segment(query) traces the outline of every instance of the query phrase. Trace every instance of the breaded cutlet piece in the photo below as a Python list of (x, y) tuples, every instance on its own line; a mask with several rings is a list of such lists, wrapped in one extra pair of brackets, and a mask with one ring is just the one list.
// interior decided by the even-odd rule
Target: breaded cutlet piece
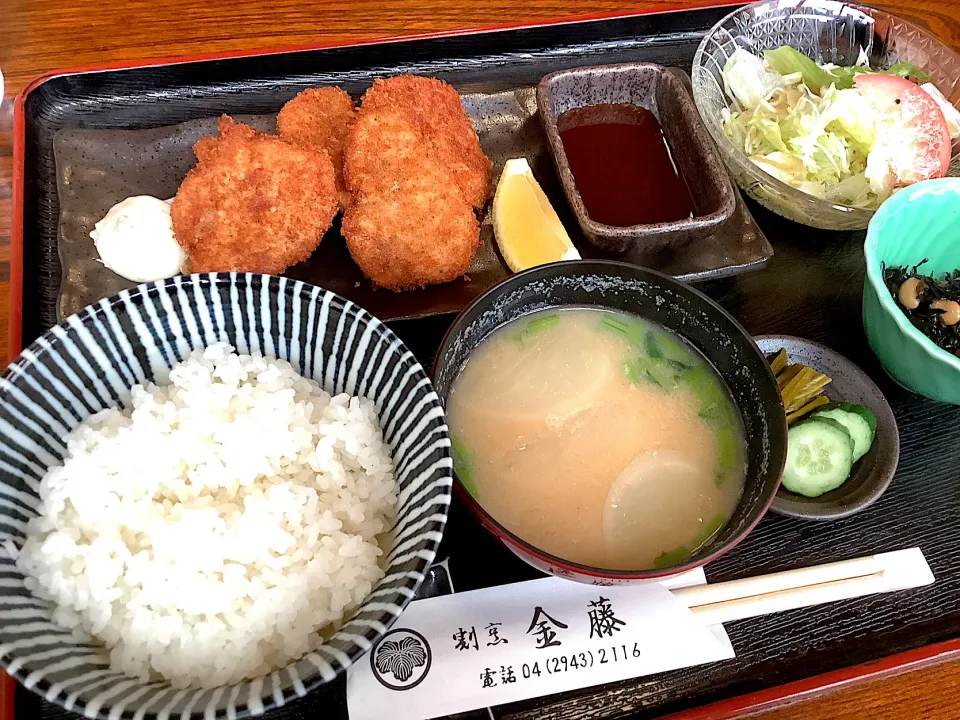
[(364, 96), (361, 105), (361, 112), (391, 108), (405, 112), (421, 130), (429, 147), (430, 156), (451, 173), (469, 203), (476, 208), (481, 208), (489, 197), (491, 161), (484, 154), (471, 121), (464, 110), (459, 94), (451, 85), (436, 79), (409, 75), (403, 75), (382, 80), (377, 79)]
[(327, 153), (333, 165), (338, 192), (342, 192), (344, 188), (342, 177), (343, 151), (349, 129), (357, 119), (357, 112), (352, 98), (338, 86), (306, 89), (284, 105), (277, 116), (278, 133), (281, 139), (307, 149), (321, 150)]
[(219, 121), (220, 137), (204, 137), (193, 146), (199, 163), (188, 173), (172, 203), (171, 215), (175, 237), (189, 256), (190, 272), (239, 271), (277, 274), (310, 256), (331, 224), (338, 208), (332, 163), (324, 152), (301, 148), (238, 123), (225, 114)]
[[(355, 195), (365, 194), (391, 187), (401, 178), (415, 175), (428, 152), (421, 130), (400, 110), (390, 108), (377, 111), (362, 111), (350, 131), (344, 151), (344, 178), (346, 190)], [(447, 180), (454, 183), (453, 178), (447, 173)]]
[(473, 257), (480, 246), (479, 225), (472, 207), (465, 202), (458, 187), (450, 182), (444, 171), (428, 160), (421, 173), (402, 179), (391, 188), (355, 196), (353, 202), (345, 209), (342, 224), (342, 232), (351, 255), (364, 274), (380, 287), (395, 291), (407, 290), (454, 280), (465, 274)]
[(345, 208), (341, 229), (352, 257), (360, 268), (376, 285), (395, 291), (400, 291), (453, 280), (464, 274), (480, 244), (478, 219), (448, 170), (433, 159), (421, 132), (401, 111), (391, 108), (377, 111), (364, 110), (350, 132), (344, 155), (345, 179), (353, 199)]

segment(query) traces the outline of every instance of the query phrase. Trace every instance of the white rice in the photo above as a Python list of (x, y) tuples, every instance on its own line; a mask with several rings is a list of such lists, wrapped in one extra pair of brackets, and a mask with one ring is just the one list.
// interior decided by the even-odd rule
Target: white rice
[(332, 397), (283, 361), (235, 354), (229, 345), (218, 344), (197, 352), (170, 371), (170, 384), (133, 388), (131, 408), (105, 410), (91, 417), (70, 434), (65, 465), (51, 468), (42, 481), (40, 515), (28, 524), (28, 537), (17, 561), (31, 591), (56, 603), (55, 622), (99, 639), (110, 649), (111, 668), (146, 681), (162, 676), (177, 686), (218, 686), (269, 673), (322, 644), (318, 629), (336, 623), (362, 602), (383, 574), (378, 536), (391, 528), (398, 498), (390, 449), (384, 442), (372, 402), (346, 395)]

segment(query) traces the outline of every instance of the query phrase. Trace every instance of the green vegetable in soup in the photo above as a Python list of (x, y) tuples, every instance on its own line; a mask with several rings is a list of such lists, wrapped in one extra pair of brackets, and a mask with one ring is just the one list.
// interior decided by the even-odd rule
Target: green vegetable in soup
[(733, 469), (737, 459), (738, 438), (732, 426), (728, 425), (716, 430), (717, 462), (717, 470), (716, 481), (718, 486), (722, 484)]
[(687, 370), (680, 375), (680, 382), (686, 384), (700, 403), (699, 416), (704, 419), (716, 421), (729, 422), (729, 401), (720, 382), (712, 372), (704, 364)]
[(663, 360), (663, 354), (660, 348), (656, 334), (652, 332), (648, 332), (644, 340), (645, 349), (649, 357), (654, 360)]
[(662, 374), (655, 371), (654, 364), (641, 357), (638, 357), (628, 360), (624, 364), (624, 372), (628, 380), (632, 383), (637, 385), (644, 384), (651, 384), (663, 387), (665, 386), (661, 383), (665, 381), (669, 385), (670, 379)]
[(685, 371), (680, 377), (680, 381), (688, 386), (699, 402), (700, 406), (698, 413), (699, 417), (707, 422), (714, 428), (716, 440), (717, 466), (715, 481), (719, 487), (723, 484), (734, 468), (738, 455), (738, 435), (734, 427), (736, 423), (730, 401), (719, 379), (705, 366), (699, 366)]
[(663, 569), (675, 566), (686, 562), (692, 554), (711, 540), (723, 527), (727, 521), (727, 517), (722, 514), (717, 514), (708, 522), (704, 524), (693, 540), (690, 546), (683, 546), (670, 551), (662, 552), (654, 561), (654, 569)]
[(545, 314), (543, 315), (538, 315), (512, 331), (512, 335), (513, 339), (521, 343), (525, 342), (534, 336), (549, 330), (557, 326), (560, 321), (560, 316), (557, 314)]
[(526, 325), (524, 329), (524, 333), (525, 337), (540, 333), (555, 327), (560, 322), (560, 315), (550, 314), (552, 315), (543, 315), (530, 320)]
[(627, 379), (635, 385), (641, 385), (645, 383), (655, 383), (657, 382), (647, 370), (647, 364), (640, 358), (634, 358), (631, 360), (627, 360), (623, 365), (623, 372)]
[(674, 390), (677, 386), (677, 377), (670, 367), (659, 361), (638, 357), (624, 362), (624, 371), (627, 378), (634, 384), (652, 383), (666, 390)]
[(662, 363), (655, 361), (649, 363), (648, 372), (661, 387), (668, 390), (676, 389), (677, 385), (676, 376)]
[(471, 455), (460, 438), (451, 435), (451, 451), (455, 473), (463, 486), (471, 496), (477, 499), (478, 495), (474, 479), (474, 463)]
[(638, 356), (632, 357), (624, 363), (624, 373), (632, 384), (654, 384), (668, 390), (675, 389), (683, 373), (695, 365), (696, 361), (689, 350), (667, 333), (654, 331), (644, 327), (641, 323), (618, 315), (604, 313), (601, 319), (601, 329), (619, 334), (642, 353)]
[(662, 552), (654, 561), (654, 569), (664, 569), (681, 564), (692, 554), (686, 547), (681, 547), (674, 550)]
[(667, 335), (660, 335), (659, 343), (665, 357), (668, 362), (684, 367), (693, 367), (697, 362), (690, 350), (679, 341)]
[(610, 313), (604, 313), (601, 319), (601, 328), (624, 335), (631, 344), (642, 347), (646, 333), (644, 328), (638, 323), (624, 317)]
[(641, 360), (635, 358), (624, 362), (624, 374), (630, 382), (636, 385), (645, 383), (654, 382), (653, 378), (647, 373), (645, 365)]
[(686, 369), (694, 366), (696, 362), (691, 353), (682, 343), (674, 338), (669, 333), (648, 333), (646, 340), (647, 351), (651, 358), (661, 359), (672, 367), (679, 370)]

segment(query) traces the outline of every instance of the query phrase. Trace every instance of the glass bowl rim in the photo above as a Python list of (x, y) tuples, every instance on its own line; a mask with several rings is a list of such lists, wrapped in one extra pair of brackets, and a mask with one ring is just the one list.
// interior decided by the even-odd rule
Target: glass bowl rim
[[(751, 161), (747, 155), (733, 144), (722, 131), (718, 131), (709, 120), (703, 96), (694, 81), (693, 86), (693, 97), (704, 125), (720, 149), (722, 158), (730, 156), (733, 162), (742, 163), (745, 170), (758, 176), (763, 183), (771, 186), (781, 194), (796, 199), (801, 205), (812, 201), (820, 209), (842, 214), (849, 219), (858, 218), (867, 223), (878, 210), (857, 207), (821, 198), (793, 187), (775, 177)], [(706, 67), (703, 59), (707, 54), (707, 46), (731, 19), (739, 15), (764, 6), (797, 7), (807, 4), (807, 0), (761, 0), (736, 8), (721, 19), (707, 31), (697, 48), (692, 65), (692, 74), (699, 67)], [(884, 17), (894, 19), (936, 44), (943, 50), (951, 54), (960, 64), (960, 55), (933, 34), (910, 21), (877, 8), (856, 3), (845, 3), (838, 0), (827, 0), (837, 5), (855, 10), (871, 17)], [(953, 153), (952, 158), (959, 154)]]

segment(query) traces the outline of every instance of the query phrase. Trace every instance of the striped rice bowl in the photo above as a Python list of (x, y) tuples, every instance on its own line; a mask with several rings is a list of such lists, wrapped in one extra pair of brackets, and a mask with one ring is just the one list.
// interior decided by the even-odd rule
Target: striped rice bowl
[(446, 517), (452, 474), (446, 425), (438, 399), (418, 362), (386, 326), (340, 297), (298, 282), (258, 275), (194, 275), (146, 285), (85, 310), (39, 338), (0, 378), (0, 557), (0, 660), (9, 673), (48, 699), (93, 718), (136, 712), (144, 717), (257, 715), (332, 679), (373, 645), (412, 597), (436, 551)]

